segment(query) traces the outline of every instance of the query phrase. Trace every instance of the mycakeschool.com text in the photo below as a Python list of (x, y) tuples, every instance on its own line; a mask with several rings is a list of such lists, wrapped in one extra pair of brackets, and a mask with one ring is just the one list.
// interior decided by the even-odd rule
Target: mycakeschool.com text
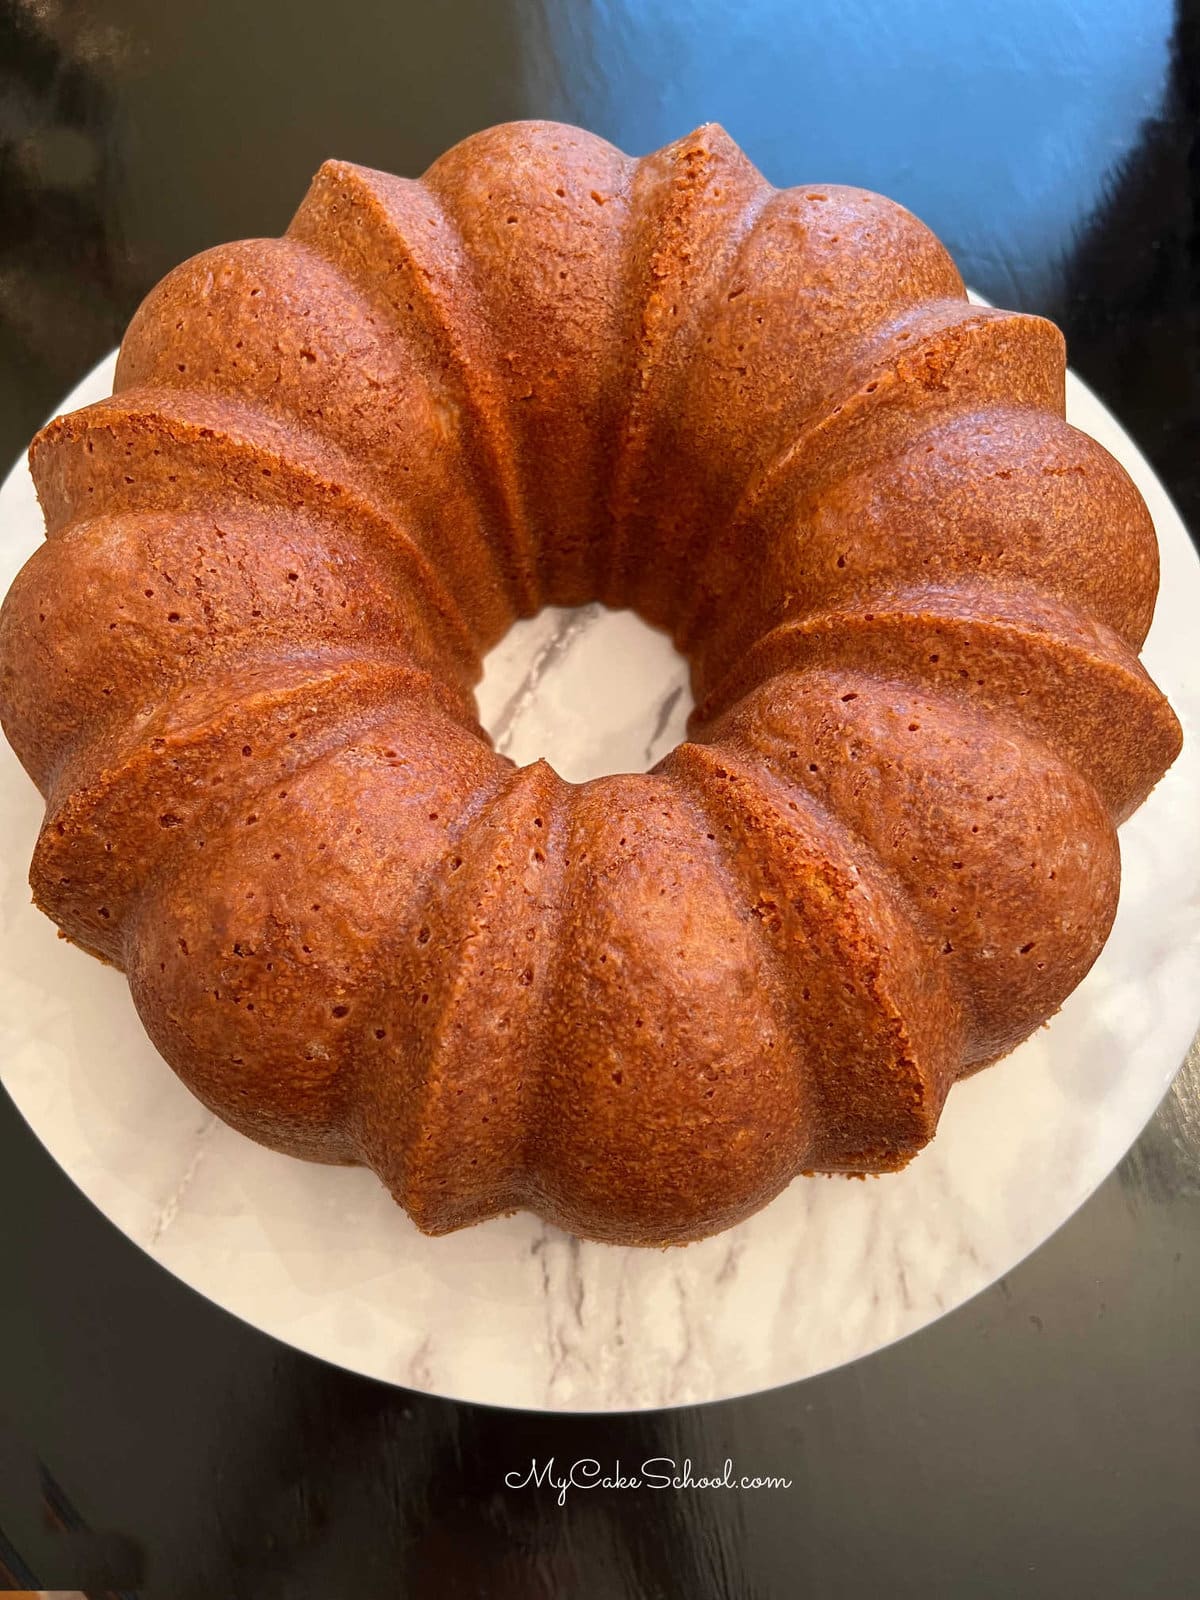
[(619, 1459), (607, 1465), (592, 1457), (559, 1464), (553, 1456), (544, 1461), (532, 1460), (527, 1465), (507, 1472), (504, 1481), (509, 1489), (549, 1490), (554, 1493), (560, 1506), (565, 1505), (569, 1491), (590, 1489), (629, 1490), (774, 1490), (791, 1488), (792, 1480), (782, 1476), (736, 1472), (732, 1459), (726, 1458), (719, 1471), (701, 1471), (689, 1457), (681, 1462), (665, 1457), (649, 1458), (633, 1469), (624, 1467)]

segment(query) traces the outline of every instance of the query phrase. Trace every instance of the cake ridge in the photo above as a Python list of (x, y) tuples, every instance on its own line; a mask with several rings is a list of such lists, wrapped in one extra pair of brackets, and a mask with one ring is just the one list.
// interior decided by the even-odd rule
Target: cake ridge
[[(400, 248), (407, 267), (406, 278), (426, 312), (426, 321), (453, 366), (490, 464), (509, 547), (509, 565), (500, 569), (517, 615), (532, 615), (539, 607), (530, 583), (534, 562), (522, 506), (522, 487), (491, 421), (493, 407), (482, 402), (475, 385), (479, 376), (489, 388), (488, 401), (496, 398), (490, 391), (494, 376), (490, 362), (477, 375), (460, 341), (459, 331), (434, 287), (442, 281), (434, 265), (418, 248), (419, 228), (410, 237), (399, 216), (393, 216), (382, 195), (389, 192), (436, 211), (441, 240), (449, 236), (456, 255), (450, 277), (458, 287), (465, 283), (473, 301), (478, 293), (461, 239), (440, 201), (420, 180), (407, 180), (347, 162), (324, 162), (288, 229), (288, 235), (308, 243), (317, 250), (364, 295), (371, 295), (374, 285), (366, 269), (352, 276), (345, 262), (332, 255), (327, 234), (328, 214), (318, 211), (318, 202), (327, 201), (325, 188), (355, 186), (355, 199)], [(387, 307), (394, 322), (398, 322), (396, 302), (381, 289), (375, 289), (374, 298)], [(477, 487), (485, 493), (486, 480)]]
[[(1028, 406), (994, 405), (937, 415), (901, 440), (887, 438), (882, 447), (797, 502), (791, 521), (737, 608), (718, 609), (708, 598), (687, 623), (687, 636), (701, 638), (706, 662), (736, 656), (740, 647), (789, 617), (884, 581), (903, 581), (914, 571), (934, 581), (954, 575), (1030, 584), (1105, 621), (1136, 653), (1149, 628), (1159, 563), (1153, 525), (1135, 486), (1114, 458), (1076, 429)], [(803, 589), (790, 592), (779, 582), (793, 549), (805, 562)], [(1050, 544), (1043, 530), (1070, 509), (1075, 537)], [(1092, 494), (1082, 500), (1074, 486), (1090, 479)], [(934, 474), (942, 494), (931, 502), (927, 490)]]
[[(925, 935), (931, 950), (934, 946), (934, 924), (897, 872), (882, 856), (873, 841), (847, 820), (798, 773), (794, 779), (787, 778), (770, 763), (774, 751), (752, 749), (747, 741), (731, 735), (724, 725), (720, 726), (687, 740), (686, 759), (693, 759), (691, 747), (704, 752), (710, 762), (710, 773), (721, 778), (729, 775), (759, 794), (781, 815), (803, 816), (805, 825), (833, 840), (840, 858), (839, 867), (842, 875), (852, 874), (857, 884), (865, 878), (868, 885), (880, 885), (890, 893), (903, 919)], [(706, 821), (704, 789), (697, 773), (691, 775), (693, 804)], [(716, 839), (718, 854), (727, 875), (731, 871), (727, 859), (729, 843)], [(962, 983), (951, 975), (947, 981), (961, 1003), (965, 1002)], [(780, 736), (779, 746), (795, 742)], [(866, 681), (859, 674), (852, 681), (861, 685)], [(673, 751), (665, 760), (672, 764)], [(800, 751), (790, 751), (799, 760)]]
[[(396, 636), (403, 620), (385, 577), (364, 553), (351, 550), (348, 563), (328, 538), (319, 544), (321, 565), (314, 574), (269, 508), (238, 506), (235, 516), (173, 515), (164, 511), (117, 512), (73, 522), (39, 547), (13, 584), (13, 595), (39, 616), (38, 632), (29, 640), (40, 664), (37, 694), (27, 694), (24, 680), (9, 678), (4, 728), (23, 766), (45, 789), (86, 726), (92, 738), (146, 704), (151, 693), (160, 700), (194, 678), (252, 666), (271, 642), (286, 654), (294, 629), (304, 627), (309, 643), (336, 653), (348, 643), (429, 670), (437, 656), (416, 632)], [(58, 598), (64, 571), (87, 579), (93, 614), (112, 619), (100, 633), (75, 631), (56, 652), (46, 642), (62, 613)], [(331, 533), (309, 518), (305, 537)], [(457, 690), (465, 711), (475, 712), (469, 690)], [(0, 616), (0, 630), (12, 626), (16, 607)], [(273, 570), (265, 553), (283, 544)]]
[[(708, 122), (664, 149), (640, 159), (634, 185), (643, 174), (654, 179), (648, 193), (659, 202), (652, 210), (657, 226), (648, 243), (649, 253), (644, 268), (631, 257), (637, 226), (631, 226), (623, 269), (626, 293), (633, 301), (635, 326), (618, 449), (606, 494), (612, 520), (612, 534), (599, 590), (609, 604), (625, 603), (623, 574), (630, 538), (629, 525), (637, 505), (636, 482), (648, 444), (646, 423), (639, 428), (641, 413), (664, 380), (664, 366), (674, 346), (670, 321), (651, 313), (669, 276), (668, 241), (663, 237), (668, 223), (674, 221), (669, 248), (682, 264), (691, 262), (691, 233), (719, 160), (733, 163), (730, 179), (741, 178), (749, 192), (739, 195), (736, 213), (722, 233), (718, 255), (706, 259), (698, 269), (704, 285), (700, 304), (709, 304), (745, 241), (777, 193), (718, 124)], [(681, 157), (685, 164), (684, 175), (658, 173), (659, 162), (679, 163)], [(641, 211), (647, 211), (645, 192), (641, 193)], [(702, 179), (697, 183), (691, 174), (698, 168)]]
[[(244, 739), (253, 731), (245, 714), (214, 730), (212, 717), (224, 705), (243, 705), (244, 677), (203, 685), (209, 696), (207, 738), (194, 720), (173, 728), (166, 715), (179, 701), (167, 701), (114, 751), (105, 752), (102, 739), (77, 751), (70, 768), (62, 768), (48, 792), (46, 819), (39, 835), (31, 871), (35, 900), (74, 942), (95, 948), (80, 932), (86, 926), (106, 951), (122, 925), (122, 907), (130, 895), (139, 898), (148, 855), (144, 842), (133, 855), (109, 850), (109, 833), (101, 837), (98, 818), (106, 812), (121, 816), (118, 789), (135, 787), (130, 781), (140, 773), (154, 786), (152, 814), (142, 814), (144, 836), (166, 849), (186, 836), (177, 832), (196, 805), (195, 769), (211, 764), (222, 748), (236, 773), (238, 751), (247, 760)], [(403, 683), (417, 676), (409, 665), (348, 658), (323, 664), (322, 672), (300, 673), (252, 706), (269, 730), (272, 720), (297, 722), (296, 739), (307, 722), (335, 740), (354, 701), (351, 691), (356, 678), (368, 699), (391, 679)], [(87, 881), (103, 890), (104, 920), (65, 921), (53, 890)], [(273, 775), (240, 792), (219, 786), (221, 802), (251, 804), (276, 781)], [(74, 852), (97, 857), (89, 875), (67, 870)], [(126, 862), (138, 879), (127, 892), (113, 881)], [(178, 774), (171, 785), (161, 775), (170, 769)], [(292, 772), (295, 762), (280, 769)]]
[[(838, 868), (843, 875), (853, 874), (856, 889), (863, 881), (890, 894), (901, 919), (918, 934), (923, 934), (931, 952), (937, 947), (936, 927), (928, 913), (893, 866), (883, 858), (876, 844), (798, 775), (791, 781), (770, 764), (770, 752), (752, 749), (747, 741), (731, 737), (723, 726), (688, 740), (686, 746), (677, 747), (680, 761), (696, 760), (693, 750), (703, 751), (709, 763), (707, 776), (732, 776), (769, 804), (781, 816), (803, 817), (805, 825), (833, 841), (839, 857)], [(710, 819), (706, 810), (705, 767), (700, 766), (683, 780), (698, 817), (708, 826)], [(944, 983), (965, 1012), (970, 1000), (966, 980), (947, 969)], [(728, 859), (732, 842), (713, 837), (722, 872), (735, 884), (737, 880)], [(782, 977), (786, 980), (786, 965), (772, 947), (772, 956)], [(674, 771), (674, 751), (663, 760)], [(843, 904), (849, 904), (850, 895), (839, 895)], [(865, 681), (857, 674), (853, 680), (860, 685)]]
[[(536, 1186), (537, 1147), (545, 1131), (538, 1124), (540, 1062), (547, 1018), (544, 997), (553, 993), (555, 956), (559, 953), (566, 857), (560, 846), (569, 836), (570, 789), (544, 761), (510, 771), (473, 812), (470, 826), (480, 849), (447, 886), (445, 909), (452, 924), (455, 907), (465, 911), (464, 925), (478, 930), (430, 977), (440, 988), (418, 1051), (422, 1072), (408, 1140), (396, 1154), (397, 1176), (388, 1185), (425, 1231), (441, 1233), (520, 1207), (530, 1182)], [(463, 990), (498, 987), (501, 996), (514, 975), (517, 981), (494, 1025), (504, 1028), (494, 1044), (517, 1049), (524, 1064), (519, 1079), (495, 1082), (472, 1043), (453, 1036)], [(497, 914), (506, 909), (508, 884), (523, 881), (521, 895), (528, 897), (530, 875), (546, 879), (535, 899), (541, 911), (536, 939), (518, 938), (517, 914), (497, 926)], [(535, 813), (536, 862), (522, 871), (516, 856), (524, 812)], [(473, 1185), (472, 1169), (482, 1157), (470, 1158), (463, 1149), (463, 1130), (470, 1122), (487, 1158), (483, 1192)], [(426, 891), (422, 917), (432, 921), (430, 895)], [(508, 878), (499, 868), (503, 856), (510, 856)], [(500, 954), (510, 937), (516, 949)]]
[[(866, 264), (865, 239), (884, 233), (893, 251), (910, 257), (911, 299), (937, 306), (949, 291), (961, 294), (961, 280), (941, 245), (910, 213), (864, 191), (837, 186), (773, 190), (764, 184), (748, 226), (740, 230), (724, 282), (722, 312), (701, 344), (698, 331), (689, 364), (659, 408), (685, 420), (680, 443), (693, 473), (674, 479), (672, 499), (656, 506), (655, 539), (666, 547), (669, 585), (690, 587), (694, 604), (701, 585), (686, 583), (687, 572), (705, 573), (708, 549), (735, 517), (760, 472), (812, 419), (833, 404), (827, 389), (861, 345), (876, 339), (876, 328), (903, 314), (896, 273), (885, 279)], [(704, 433), (711, 417), (726, 417), (726, 449)], [(690, 609), (686, 602), (672, 614), (672, 627), (679, 639)], [(836, 325), (817, 316), (819, 306), (831, 301), (841, 309)], [(714, 447), (720, 471), (697, 473)], [(859, 247), (848, 257), (844, 238), (858, 239)], [(866, 312), (873, 314), (864, 330), (858, 324)]]
[[(875, 1108), (888, 1103), (895, 1143), (846, 1151), (835, 1144), (809, 1150), (806, 1165), (816, 1170), (838, 1170), (842, 1161), (862, 1159), (868, 1170), (888, 1170), (903, 1164), (914, 1148), (925, 1142), (919, 1130), (936, 1118), (955, 1076), (953, 1062), (961, 1018), (955, 1023), (954, 988), (947, 972), (926, 955), (922, 943), (896, 941), (896, 924), (913, 927), (909, 899), (869, 846), (810, 796), (749, 765), (729, 748), (692, 742), (681, 746), (666, 759), (678, 781), (695, 786), (698, 801), (712, 825), (731, 812), (741, 825), (735, 837), (722, 845), (728, 871), (734, 871), (731, 850), (738, 849), (754, 861), (770, 894), (758, 917), (762, 938), (772, 943), (801, 911), (802, 901), (785, 893), (788, 880), (772, 853), (780, 850), (784, 861), (794, 848), (793, 834), (810, 850), (814, 834), (824, 843), (840, 840), (847, 859), (839, 861), (837, 844), (824, 858), (825, 879), (810, 905), (836, 909), (826, 931), (838, 947), (861, 949), (864, 935), (868, 942), (867, 965), (846, 963), (855, 976), (847, 991), (861, 993), (878, 1018), (878, 1045), (910, 1045), (895, 998), (883, 989), (890, 968), (893, 983), (914, 982), (924, 1001), (918, 1013), (919, 1028), (928, 1032), (931, 1051), (928, 1061), (907, 1056), (912, 1073), (898, 1090), (900, 1060), (876, 1069)], [(846, 1085), (817, 1074), (818, 1090), (827, 1114), (826, 1138), (835, 1126), (838, 1091)], [(886, 886), (886, 894), (856, 901), (854, 893), (862, 888), (864, 859), (868, 874)], [(793, 997), (793, 1009), (811, 1003), (807, 987)], [(882, 929), (869, 928), (870, 918), (882, 918)], [(911, 1115), (901, 1114), (901, 1103), (910, 1106)]]
[[(719, 312), (728, 307), (731, 295), (738, 293), (744, 258), (753, 243), (757, 229), (769, 218), (772, 210), (786, 195), (787, 191), (777, 190), (761, 178), (761, 184), (740, 207), (724, 241), (724, 249), (714, 261), (713, 270), (699, 301), (690, 336), (686, 342), (691, 356), (679, 370), (669, 371), (652, 396), (659, 414), (680, 409), (686, 400), (693, 377), (692, 369), (704, 330), (716, 326)], [(674, 506), (668, 519), (659, 518), (662, 558), (671, 571), (667, 582), (674, 586), (680, 578), (679, 569), (692, 557), (696, 543), (704, 540), (680, 538), (680, 523), (687, 518)], [(642, 432), (639, 453), (643, 458), (651, 447), (646, 432)], [(635, 603), (647, 604), (644, 589), (636, 594)]]
[[(442, 576), (493, 565), (498, 588), (504, 576), (487, 533), (477, 473), (463, 473), (460, 383), (448, 381), (443, 362), (426, 358), (417, 341), (394, 337), (395, 318), (330, 259), (302, 238), (285, 237), (220, 245), (181, 265), (142, 304), (123, 342), (116, 377), (118, 393), (142, 384), (221, 398), (263, 411), (284, 437), (292, 429), (305, 455), (329, 454), (331, 475), (351, 475), (352, 481), (418, 543)], [(487, 643), (512, 622), (511, 605), (470, 616), (471, 629)], [(407, 424), (402, 430), (391, 425), (397, 408), (405, 411)]]
[(433, 188), (460, 232), (476, 291), (476, 310), (490, 336), (479, 362), (489, 373), (512, 470), (520, 484), (538, 604), (577, 605), (594, 598), (596, 549), (603, 549), (608, 530), (602, 496), (621, 416), (614, 370), (625, 339), (626, 306), (620, 271), (631, 208), (632, 161), (608, 142), (560, 124), (530, 120), (476, 133), (449, 150), (429, 167), (422, 181)]
[[(743, 762), (773, 773), (778, 783), (803, 790), (821, 811), (859, 841), (905, 900), (915, 926), (925, 929), (931, 952), (944, 963), (962, 1008), (973, 1021), (963, 1055), (966, 1072), (1014, 1046), (1075, 988), (1097, 956), (1115, 913), (1120, 870), (1115, 827), (1094, 785), (1038, 737), (1000, 718), (984, 720), (969, 707), (898, 681), (819, 669), (778, 679), (745, 697), (709, 734), (716, 748), (735, 748)], [(1041, 819), (1026, 829), (1028, 813)]]
[[(249, 473), (235, 484), (237, 494), (261, 495), (267, 504), (286, 505), (286, 500), (271, 497), (290, 474), (327, 508), (336, 507), (344, 519), (354, 517), (386, 530), (385, 541), (415, 574), (450, 651), (473, 682), (479, 671), (478, 649), (469, 627), (451, 593), (416, 540), (399, 523), (357, 486), (348, 467), (342, 483), (322, 473), (319, 459), (307, 460), (295, 450), (277, 453), (269, 470), (256, 465), (259, 443), (250, 435), (239, 437), (235, 429), (222, 433), (213, 410), (196, 409), (197, 391), (126, 390), (51, 424), (35, 438), (31, 451), (31, 468), (47, 520), (49, 538), (75, 519), (70, 507), (86, 504), (87, 485), (80, 482), (74, 495), (67, 475), (74, 464), (70, 458), (91, 443), (90, 429), (101, 442), (124, 419), (131, 427), (127, 453), (140, 433), (147, 430), (187, 455), (196, 456), (198, 444), (223, 450), (227, 470), (235, 458)], [(272, 420), (264, 413), (221, 397), (220, 410), (246, 424)], [(114, 485), (121, 509), (140, 510), (135, 492), (139, 480)], [(188, 470), (169, 476), (169, 499), (179, 499), (189, 488)], [(167, 492), (159, 481), (154, 488)]]
[[(702, 728), (748, 691), (782, 672), (800, 671), (804, 663), (826, 665), (826, 651), (847, 667), (850, 648), (890, 645), (889, 661), (904, 668), (904, 680), (960, 693), (969, 703), (986, 680), (977, 680), (971, 665), (950, 666), (955, 646), (966, 664), (973, 636), (1020, 653), (1027, 687), (997, 702), (980, 696), (977, 703), (992, 716), (1007, 714), (1040, 737), (1095, 785), (1118, 822), (1130, 813), (1177, 754), (1181, 736), (1176, 718), (1137, 658), (1114, 632), (1067, 605), (1056, 604), (1071, 633), (1049, 627), (1053, 614), (1047, 597), (1040, 622), (1021, 614), (1019, 601), (1030, 599), (1030, 589), (988, 587), (986, 604), (975, 609), (953, 603), (957, 599), (978, 600), (982, 590), (961, 585), (916, 590), (909, 605), (903, 591), (880, 596), (876, 609), (837, 608), (782, 623), (763, 636), (740, 664), (700, 701), (693, 713), (694, 727)], [(1108, 685), (1099, 707), (1077, 693), (1072, 703), (1077, 715), (1089, 711), (1090, 729), (1076, 741), (1070, 738), (1060, 712), (1073, 680), (1090, 671), (1092, 683)], [(915, 640), (895, 631), (905, 621), (920, 631), (927, 622), (933, 650), (914, 648)], [(1114, 702), (1123, 706), (1114, 731), (1106, 715)], [(997, 678), (995, 660), (988, 677)]]
[(177, 855), (178, 871), (159, 880), (156, 899), (174, 914), (143, 920), (130, 976), (135, 1002), (148, 1030), (192, 1090), (244, 1132), (275, 1148), (314, 1159), (360, 1162), (369, 1157), (361, 1144), (374, 1063), (388, 1059), (404, 1033), (395, 1027), (396, 968), (378, 958), (398, 927), (410, 926), (420, 903), (413, 886), (454, 836), (456, 806), (470, 812), (477, 789), (487, 790), (503, 767), (481, 741), (449, 723), (440, 726), (439, 755), (430, 763), (425, 741), (438, 724), (402, 698), (393, 698), (381, 722), (334, 747), (290, 778), (274, 818), (264, 816), (262, 828), (224, 826), (211, 862), (196, 854)]
[[(851, 375), (851, 381), (836, 399), (837, 403), (819, 412), (749, 486), (735, 513), (735, 520), (750, 515), (794, 466), (802, 470), (804, 454), (815, 438), (836, 426), (845, 427), (855, 419), (856, 401), (858, 417), (883, 405), (911, 372), (913, 381), (925, 392), (947, 391), (950, 378), (962, 371), (961, 355), (971, 353), (974, 341), (1009, 330), (1027, 332), (1051, 341), (1059, 361), (1054, 393), (1061, 390), (1064, 367), (1062, 336), (1048, 320), (1030, 314), (974, 305), (963, 298), (960, 318), (936, 319), (928, 344), (913, 343), (899, 360), (869, 365)], [(1027, 376), (1032, 400), (1025, 403), (1045, 404), (1048, 388), (1039, 372)], [(1007, 393), (1021, 392), (1019, 381), (1028, 375), (1009, 372)], [(994, 383), (998, 371), (994, 365), (981, 376)], [(943, 339), (949, 360), (936, 359), (940, 354)], [(911, 321), (920, 321), (920, 309), (913, 311)], [(836, 420), (849, 413), (846, 424)]]
[[(357, 708), (349, 698), (349, 711), (326, 729), (317, 729), (317, 739), (308, 741), (303, 758), (286, 769), (285, 778), (289, 787), (355, 748), (364, 737), (384, 732), (395, 717), (395, 705), (391, 699), (365, 700)], [(425, 692), (441, 714), (471, 730), (449, 707), (434, 677), (403, 662), (376, 659), (373, 664), (380, 672), (381, 685), (392, 687), (396, 692), (405, 692), (415, 687)], [(273, 790), (277, 799), (283, 796), (275, 788), (279, 775), (259, 781), (238, 791), (238, 806), (260, 807)], [(132, 911), (150, 896), (158, 883), (178, 857), (178, 851), (166, 850), (147, 874), (142, 893)], [(231, 813), (216, 820), (216, 828), (207, 830), (223, 836), (241, 824)], [(342, 684), (330, 687), (330, 694), (343, 694)]]
[[(1041, 327), (1051, 331), (1061, 350), (1061, 337), (1045, 319), (973, 306), (963, 299), (961, 321), (937, 326), (929, 346), (913, 345), (906, 367), (898, 363), (860, 370), (842, 392), (827, 402), (773, 458), (748, 480), (724, 527), (714, 527), (704, 547), (695, 554), (695, 565), (705, 576), (705, 583), (696, 585), (677, 622), (677, 638), (681, 648), (689, 649), (711, 613), (725, 598), (724, 591), (710, 586), (713, 564), (724, 554), (728, 560), (755, 528), (775, 524), (779, 502), (792, 506), (794, 493), (810, 497), (818, 492), (830, 470), (812, 458), (821, 448), (836, 477), (841, 469), (835, 445), (862, 447), (861, 433), (871, 427), (885, 428), (895, 415), (894, 426), (903, 431), (910, 419), (897, 407), (909, 391), (908, 372), (917, 394), (929, 405), (948, 409), (977, 388), (976, 403), (982, 403), (996, 382), (999, 365), (995, 360), (973, 365), (971, 357), (987, 351), (997, 330), (1006, 326), (1040, 334)], [(1028, 403), (1044, 403), (1049, 388), (1039, 375), (1029, 380), (1010, 373), (1010, 391)], [(953, 359), (937, 365), (934, 387), (925, 384), (919, 358), (938, 351), (938, 338), (946, 336)], [(874, 460), (894, 452), (895, 443), (885, 435), (885, 441), (869, 449)]]

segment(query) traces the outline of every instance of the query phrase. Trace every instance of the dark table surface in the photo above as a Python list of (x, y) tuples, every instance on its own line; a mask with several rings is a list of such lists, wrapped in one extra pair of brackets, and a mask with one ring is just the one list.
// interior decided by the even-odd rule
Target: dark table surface
[[(1200, 1593), (1200, 1062), (1195, 1054), (1132, 1153), (1079, 1214), (1007, 1279), (922, 1334), (829, 1376), (734, 1403), (624, 1417), (541, 1416), (460, 1405), (359, 1380), (277, 1345), (198, 1298), (129, 1245), (73, 1188), (0, 1095), (0, 1584), (165, 1596), (796, 1596), (800, 1595), (1177, 1596)], [(775, 182), (846, 181), (880, 189), (916, 209), (951, 245), (969, 282), (996, 302), (1053, 315), (1067, 331), (1071, 359), (1149, 454), (1193, 528), (1200, 524), (1200, 7), (1161, 0), (817, 0), (688, 0), (471, 0), (450, 4), (4, 0), (0, 7), (0, 457), (11, 460), (74, 381), (114, 344), (147, 287), (182, 256), (227, 237), (278, 232), (325, 155), (415, 174), (452, 141), (491, 122), (529, 115), (576, 120), (640, 152), (707, 120), (722, 121)], [(792, 1478), (787, 1492), (580, 1490), (560, 1509), (551, 1490), (506, 1488), (506, 1471), (548, 1455), (634, 1465), (653, 1455)]]

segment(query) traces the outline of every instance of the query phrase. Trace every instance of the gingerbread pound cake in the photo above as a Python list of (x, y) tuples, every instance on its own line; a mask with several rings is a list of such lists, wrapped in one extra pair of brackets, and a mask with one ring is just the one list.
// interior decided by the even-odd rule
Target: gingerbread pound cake
[[(30, 448), (48, 538), (18, 576), (0, 614), (0, 710), (6, 735), (47, 801), (30, 877), (36, 902), (74, 943), (125, 970), (149, 1037), (198, 1098), (251, 1138), (312, 1161), (370, 1164), (421, 1229), (437, 1234), (523, 1207), (587, 1238), (653, 1246), (698, 1239), (744, 1219), (803, 1171), (878, 1173), (902, 1167), (930, 1138), (954, 1079), (1001, 1057), (1057, 1010), (1102, 948), (1117, 904), (1117, 824), (1139, 805), (1180, 748), (1176, 718), (1137, 660), (1157, 594), (1157, 545), (1146, 507), (1119, 464), (1064, 420), (1064, 341), (1048, 321), (970, 304), (948, 252), (911, 214), (875, 194), (832, 186), (775, 190), (714, 125), (638, 161), (571, 127), (521, 122), (474, 135), (413, 181), (335, 161), (323, 166), (284, 237), (223, 245), (182, 264), (148, 296), (123, 341), (113, 397), (49, 424)], [(668, 629), (690, 662), (697, 705), (688, 740), (651, 771), (567, 784), (543, 761), (520, 769), (491, 749), (471, 698), (483, 655), (518, 617), (599, 599)]]

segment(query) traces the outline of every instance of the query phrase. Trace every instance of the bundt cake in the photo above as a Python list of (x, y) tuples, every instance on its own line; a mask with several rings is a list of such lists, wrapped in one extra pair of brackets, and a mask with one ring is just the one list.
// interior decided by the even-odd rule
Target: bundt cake
[[(1117, 824), (1140, 803), (1180, 748), (1177, 720), (1138, 662), (1158, 586), (1155, 535), (1142, 499), (1115, 460), (1064, 421), (1064, 344), (1049, 321), (971, 305), (945, 248), (899, 205), (844, 186), (775, 190), (713, 125), (639, 161), (573, 127), (523, 122), (470, 137), (413, 182), (337, 161), (323, 166), (284, 237), (222, 245), (180, 266), (149, 295), (124, 338), (113, 397), (49, 424), (30, 448), (49, 537), (16, 579), (0, 620), (3, 727), (48, 804), (32, 867), (34, 899), (70, 940), (125, 970), (149, 1037), (202, 1102), (253, 1139), (313, 1161), (370, 1164), (421, 1228), (436, 1234), (522, 1207), (590, 1239), (649, 1245), (697, 1239), (744, 1219), (801, 1172), (873, 1173), (901, 1167), (931, 1136), (953, 1080), (1005, 1054), (1056, 1010), (1101, 950), (1118, 898)], [(697, 705), (689, 739), (651, 771), (567, 784), (544, 761), (519, 769), (491, 749), (471, 698), (483, 655), (518, 617), (598, 599), (669, 630), (690, 664)]]

